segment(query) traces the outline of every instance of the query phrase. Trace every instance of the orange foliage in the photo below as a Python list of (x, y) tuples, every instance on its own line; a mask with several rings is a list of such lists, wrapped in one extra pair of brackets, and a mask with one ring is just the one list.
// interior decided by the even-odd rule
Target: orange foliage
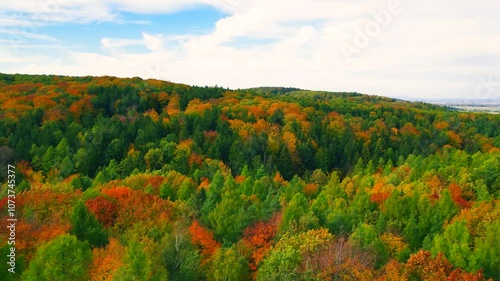
[(411, 135), (418, 136), (420, 135), (420, 133), (418, 129), (412, 124), (410, 123), (406, 123), (400, 130), (401, 134)]
[(376, 203), (381, 204), (387, 199), (388, 199), (391, 193), (392, 189), (386, 184), (385, 180), (381, 179), (382, 180), (379, 180), (374, 184), (370, 198), (371, 201)]
[(204, 257), (203, 263), (206, 263), (208, 259), (214, 254), (221, 245), (213, 238), (213, 233), (206, 229), (201, 226), (198, 221), (194, 220), (189, 228), (192, 243), (198, 247), (201, 251), (201, 253)]
[(243, 232), (243, 241), (247, 247), (249, 247), (251, 251), (251, 260), (249, 264), (250, 268), (255, 271), (259, 262), (263, 259), (265, 253), (271, 246), (281, 220), (281, 215), (275, 215), (272, 219), (266, 222), (258, 222), (246, 228)]
[(471, 202), (468, 201), (463, 198), (461, 190), (459, 186), (453, 183), (448, 186), (451, 195), (453, 200), (456, 204), (462, 208), (468, 208), (471, 206)]
[(208, 189), (210, 182), (208, 178), (204, 177), (201, 182), (198, 187), (199, 190), (203, 189), (208, 190)]
[(294, 134), (290, 132), (285, 132), (283, 135), (283, 140), (288, 149), (288, 150), (292, 156), (295, 153), (296, 149), (296, 144), (297, 140)]
[(67, 232), (70, 228), (69, 220), (67, 214), (70, 212), (76, 198), (81, 197), (81, 191), (76, 191), (64, 193), (55, 192), (51, 189), (45, 188), (32, 187), (29, 191), (24, 192), (18, 197), (17, 208), (22, 209), (22, 215), (23, 219), (19, 221), (16, 227), (17, 236), (16, 247), (20, 250), (26, 249), (30, 250), (44, 242), (52, 240), (55, 237)]
[(123, 265), (123, 258), (126, 252), (124, 246), (120, 244), (118, 240), (114, 238), (110, 238), (109, 244), (104, 248), (93, 248), (93, 258), (92, 263), (89, 270), (90, 276), (90, 280), (94, 281), (98, 281), (113, 280), (113, 276), (116, 270)]
[(242, 175), (239, 175), (235, 177), (235, 181), (238, 183), (242, 183), (245, 179), (246, 177)]
[(253, 128), (257, 134), (260, 134), (264, 132), (268, 129), (269, 125), (269, 124), (266, 120), (262, 119), (258, 119), (256, 123), (253, 124)]
[(468, 229), (472, 236), (483, 236), (487, 225), (495, 221), (500, 219), (500, 208), (496, 207), (498, 203), (492, 202), (480, 202), (473, 207), (468, 209), (462, 209), (460, 213), (454, 217), (450, 223), (457, 221), (465, 221)]
[(435, 175), (426, 181), (427, 186), (430, 190), (431, 194), (431, 199), (439, 199), (439, 195), (441, 194), (442, 184), (442, 183), (438, 176)]
[(185, 110), (185, 114), (189, 114), (187, 115), (194, 114), (202, 115), (204, 114), (206, 110), (210, 110), (212, 107), (213, 106), (209, 103), (204, 103), (200, 100), (196, 98), (192, 100), (191, 100)]
[(195, 153), (191, 153), (189, 156), (189, 163), (190, 167), (195, 167), (193, 166), (200, 167), (203, 163), (203, 157)]
[(248, 106), (248, 115), (252, 115), (257, 119), (263, 118), (266, 117), (266, 113), (263, 109), (262, 107), (258, 106)]
[(180, 99), (179, 95), (175, 94), (173, 95), (172, 95), (167, 106), (166, 106), (164, 110), (169, 116), (173, 116), (177, 115), (180, 111)]
[(319, 187), (319, 185), (315, 183), (308, 183), (310, 184), (306, 184), (305, 188), (304, 186), (304, 191), (305, 195), (309, 196), (313, 196), (317, 194)]
[(154, 109), (151, 109), (147, 110), (144, 114), (144, 116), (149, 116), (152, 120), (156, 122), (157, 121), (159, 120), (159, 116), (157, 112)]
[(285, 179), (283, 178), (279, 172), (277, 172), (274, 178), (274, 181), (282, 185), (286, 184), (287, 183)]
[(178, 145), (177, 144), (177, 149), (182, 150), (186, 150), (190, 151), (193, 144), (194, 143), (193, 140), (189, 139), (185, 139), (187, 140), (180, 141)]
[(162, 176), (158, 175), (151, 175), (147, 180), (145, 184), (145, 187), (149, 185), (151, 185), (154, 189), (158, 189), (166, 180), (166, 178)]
[(57, 104), (56, 102), (52, 100), (50, 96), (43, 95), (45, 96), (38, 96), (34, 97), (33, 101), (35, 109), (36, 108), (48, 108), (56, 106)]
[(450, 124), (448, 122), (444, 121), (441, 121), (435, 124), (435, 128), (439, 130), (443, 130), (449, 128)]
[(406, 264), (401, 264), (395, 261), (388, 263), (384, 269), (384, 274), (376, 280), (392, 280), (430, 280), (435, 281), (446, 280), (453, 281), (457, 280), (484, 281), (485, 279), (481, 272), (475, 273), (468, 273), (460, 269), (454, 269), (451, 263), (446, 259), (442, 253), (439, 253), (436, 257), (432, 257), (429, 251), (420, 250), (419, 252), (411, 255)]
[(448, 137), (450, 144), (456, 147), (461, 147), (463, 142), (462, 138), (456, 133), (453, 131), (451, 130), (446, 133)]
[(29, 162), (22, 160), (17, 165), (17, 167), (21, 173), (25, 176), (28, 182), (32, 184), (35, 183), (39, 183), (43, 181), (43, 176), (41, 171), (37, 172), (36, 173), (30, 165)]

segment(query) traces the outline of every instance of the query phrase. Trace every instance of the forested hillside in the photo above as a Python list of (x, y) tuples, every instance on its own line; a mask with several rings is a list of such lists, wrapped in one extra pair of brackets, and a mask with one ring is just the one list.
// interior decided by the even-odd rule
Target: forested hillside
[[(2, 189), (0, 207), (3, 226), (0, 235), (0, 280), (365, 280), (500, 280), (500, 141), (500, 115), (465, 113), (423, 103), (414, 103), (355, 93), (312, 92), (291, 88), (258, 88), (246, 90), (231, 90), (218, 87), (198, 87), (139, 78), (42, 76), (0, 74), (0, 156)], [(8, 255), (12, 252), (7, 228), (11, 206), (9, 188), (15, 191), (15, 214), (17, 218), (15, 233), (16, 273), (9, 273)], [(8, 165), (15, 166), (15, 184), (10, 181)]]

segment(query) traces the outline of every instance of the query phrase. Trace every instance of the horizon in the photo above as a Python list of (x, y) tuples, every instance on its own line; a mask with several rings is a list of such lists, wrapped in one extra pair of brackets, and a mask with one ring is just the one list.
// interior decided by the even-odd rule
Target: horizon
[(122, 77), (110, 75), (76, 75), (46, 74), (38, 74), (16, 73), (4, 73), (0, 72), (0, 74), (13, 75), (40, 75), (55, 76), (72, 77), (76, 78), (81, 77), (111, 77), (121, 79), (126, 79), (139, 78), (145, 80), (151, 79), (178, 84), (182, 84), (194, 87), (219, 87), (226, 88), (229, 90), (247, 90), (263, 88), (294, 88), (299, 91), (323, 92), (334, 93), (356, 93), (369, 96), (376, 96), (384, 98), (388, 98), (397, 99), (410, 102), (426, 102), (439, 105), (445, 102), (459, 102), (457, 101), (471, 102), (476, 101), (471, 104), (479, 104), (490, 101), (500, 102), (500, 97), (484, 98), (473, 97), (453, 98), (439, 98), (434, 97), (426, 98), (420, 98), (400, 96), (387, 96), (375, 94), (372, 94), (354, 91), (336, 91), (317, 89), (298, 88), (285, 86), (271, 86), (267, 85), (261, 86), (254, 86), (246, 88), (233, 88), (223, 87), (219, 85), (198, 85), (181, 83), (176, 81), (152, 78), (147, 78), (136, 76), (130, 76)]
[(0, 15), (0, 73), (50, 74), (76, 76), (103, 76), (152, 78), (191, 85), (208, 86), (218, 85), (226, 88), (241, 89), (274, 85), (319, 91), (354, 92), (394, 98), (417, 100), (442, 99), (465, 99), (476, 100), (500, 98), (500, 75), (496, 68), (500, 60), (500, 38), (496, 29), (500, 22), (494, 11), (500, 9), (500, 3), (489, 0), (480, 5), (448, 0), (437, 4), (429, 0), (421, 1), (417, 4), (407, 0), (392, 0), (386, 1), (364, 0), (357, 3), (297, 0), (292, 2), (251, 0), (198, 0), (161, 2), (150, 0), (141, 2), (108, 0), (88, 3), (84, 1), (28, 0), (19, 3), (7, 3)]

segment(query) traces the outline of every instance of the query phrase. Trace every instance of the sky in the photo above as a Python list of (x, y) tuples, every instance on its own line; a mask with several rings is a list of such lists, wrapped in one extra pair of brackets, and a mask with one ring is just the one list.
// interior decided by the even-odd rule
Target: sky
[(153, 78), (192, 85), (229, 87), (233, 89), (266, 86), (294, 87), (314, 90), (345, 91), (410, 99), (500, 99), (500, 2), (493, 0), (293, 0), (24, 0), (3, 2), (0, 9), (0, 72), (5, 73), (111, 76)]

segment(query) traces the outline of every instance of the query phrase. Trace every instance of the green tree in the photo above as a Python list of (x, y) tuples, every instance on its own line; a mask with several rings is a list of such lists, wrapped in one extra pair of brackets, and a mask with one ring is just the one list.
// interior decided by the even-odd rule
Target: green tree
[(191, 244), (187, 230), (175, 224), (173, 231), (165, 235), (162, 239), (161, 244), (163, 248), (163, 258), (169, 281), (200, 280), (202, 276), (200, 265), (201, 261), (201, 257), (194, 245)]
[(124, 261), (125, 265), (123, 266), (115, 273), (114, 280), (123, 281), (142, 281), (149, 280), (148, 276), (150, 270), (148, 262), (148, 257), (144, 251), (144, 247), (140, 243), (133, 241), (128, 247), (127, 253)]
[(469, 269), (471, 260), (473, 256), (470, 248), (471, 240), (471, 236), (465, 222), (461, 221), (457, 221), (447, 226), (442, 234), (439, 234), (434, 237), (433, 245), (431, 252), (436, 256), (438, 252), (442, 252), (453, 265), (460, 268)]
[(91, 261), (92, 253), (89, 247), (88, 243), (80, 241), (74, 236), (70, 235), (62, 235), (42, 246), (36, 251), (35, 255), (28, 268), (23, 275), (23, 280), (30, 281), (55, 281), (80, 280), (84, 281), (89, 279), (87, 270)]
[(220, 248), (215, 254), (209, 270), (209, 275), (211, 280), (219, 281), (232, 281), (245, 280), (249, 278), (248, 274), (249, 268), (245, 261), (242, 257), (238, 255), (238, 251), (233, 247), (229, 248)]
[(389, 253), (384, 244), (378, 235), (375, 229), (372, 225), (362, 223), (354, 231), (350, 237), (353, 245), (358, 247), (362, 249), (366, 249), (372, 251), (375, 255), (375, 262), (374, 267), (378, 269), (382, 266), (388, 261), (389, 257)]
[(156, 170), (161, 169), (164, 163), (164, 159), (163, 158), (164, 154), (162, 149), (158, 148), (154, 149), (152, 147), (144, 156), (144, 161), (145, 159), (147, 169), (152, 170)]
[(296, 193), (287, 206), (283, 212), (283, 217), (280, 229), (283, 233), (289, 230), (293, 230), (297, 231), (298, 229), (300, 218), (306, 214), (308, 209), (308, 205), (307, 198), (301, 193)]
[(484, 236), (475, 238), (474, 263), (470, 270), (483, 269), (486, 277), (492, 278), (495, 280), (500, 280), (500, 246), (498, 242), (498, 235), (500, 232), (500, 220), (497, 219), (490, 224), (486, 225), (485, 233)]
[(94, 247), (101, 247), (105, 246), (108, 242), (108, 235), (103, 227), (92, 213), (90, 213), (88, 209), (83, 202), (84, 201), (79, 201), (74, 207), (70, 217), (71, 227), (71, 234), (75, 235), (79, 239), (82, 241), (88, 241), (89, 244)]

